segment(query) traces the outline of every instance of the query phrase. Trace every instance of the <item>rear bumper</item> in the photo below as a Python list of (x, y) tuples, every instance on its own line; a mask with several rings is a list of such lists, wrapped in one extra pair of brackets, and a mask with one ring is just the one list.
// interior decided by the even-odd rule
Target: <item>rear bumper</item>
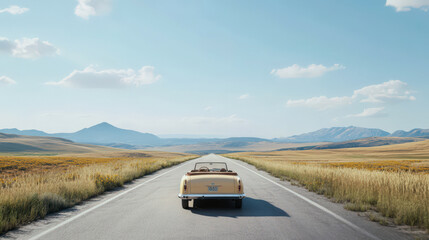
[(245, 194), (178, 194), (178, 197), (182, 199), (241, 199), (245, 198)]

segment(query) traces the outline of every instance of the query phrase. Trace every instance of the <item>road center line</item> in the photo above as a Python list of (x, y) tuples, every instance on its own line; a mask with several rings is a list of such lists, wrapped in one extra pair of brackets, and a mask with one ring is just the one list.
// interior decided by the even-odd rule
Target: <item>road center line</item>
[(123, 192), (103, 202), (84, 211), (62, 222), (57, 225), (30, 238), (28, 239), (31, 240), (35, 240), (71, 222), (83, 216), (112, 201), (136, 189), (152, 181), (173, 171), (184, 166), (189, 164), (189, 162), (185, 162), (187, 163), (183, 165), (181, 163), (180, 165), (170, 170), (152, 178), (138, 185), (126, 190)]
[[(232, 162), (237, 165), (257, 175), (274, 184), (291, 193), (317, 208), (332, 216), (355, 230), (360, 232), (370, 238), (380, 240), (378, 237), (370, 233), (354, 224), (349, 221), (317, 203), (294, 191), (270, 179), (246, 167), (233, 161), (230, 162)], [(230, 160), (232, 159), (226, 158)]]

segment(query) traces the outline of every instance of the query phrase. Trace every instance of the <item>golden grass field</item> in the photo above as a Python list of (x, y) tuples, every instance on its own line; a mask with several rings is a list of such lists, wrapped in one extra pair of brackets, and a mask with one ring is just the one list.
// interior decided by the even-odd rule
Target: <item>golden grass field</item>
[(69, 207), (111, 189), (121, 186), (125, 183), (160, 169), (171, 166), (196, 157), (195, 155), (176, 153), (132, 151), (121, 151), (115, 152), (52, 156), (0, 156), (0, 233), (5, 232), (18, 226), (43, 217), (47, 214)]
[(261, 152), (250, 152), (225, 154), (225, 156), (241, 160), (254, 165), (258, 168), (266, 171), (277, 177), (287, 180), (291, 180), (304, 186), (308, 189), (324, 195), (338, 202), (346, 203), (345, 208), (356, 211), (376, 211), (385, 217), (393, 218), (396, 224), (403, 224), (421, 227), (429, 231), (429, 140), (425, 141), (378, 147), (323, 150), (291, 151)]

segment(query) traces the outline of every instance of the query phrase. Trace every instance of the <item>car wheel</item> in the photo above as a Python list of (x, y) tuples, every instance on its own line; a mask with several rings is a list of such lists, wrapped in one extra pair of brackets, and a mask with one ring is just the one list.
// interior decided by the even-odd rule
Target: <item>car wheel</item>
[(188, 209), (189, 207), (189, 201), (187, 200), (182, 199), (182, 208), (184, 209)]
[(236, 200), (235, 201), (235, 208), (242, 208), (242, 199), (238, 199)]

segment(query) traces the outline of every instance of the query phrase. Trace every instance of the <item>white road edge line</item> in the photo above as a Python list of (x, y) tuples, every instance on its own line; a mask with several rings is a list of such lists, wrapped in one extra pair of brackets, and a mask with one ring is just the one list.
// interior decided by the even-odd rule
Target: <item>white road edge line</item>
[(128, 193), (162, 176), (175, 170), (188, 164), (190, 162), (184, 162), (187, 163), (183, 165), (181, 164), (174, 168), (155, 177), (148, 180), (121, 193), (103, 202), (84, 211), (62, 222), (57, 225), (30, 238), (28, 239), (31, 240), (35, 240), (71, 222), (77, 219), (78, 218), (83, 216), (92, 211)]
[(335, 213), (324, 207), (313, 201), (298, 193), (264, 176), (242, 165), (235, 162), (235, 161), (231, 161), (235, 164), (238, 165), (259, 176), (276, 185), (291, 193), (305, 201), (310, 204), (316, 207), (332, 216), (355, 230), (356, 230), (373, 239), (381, 240), (381, 239), (374, 235), (361, 228)]

